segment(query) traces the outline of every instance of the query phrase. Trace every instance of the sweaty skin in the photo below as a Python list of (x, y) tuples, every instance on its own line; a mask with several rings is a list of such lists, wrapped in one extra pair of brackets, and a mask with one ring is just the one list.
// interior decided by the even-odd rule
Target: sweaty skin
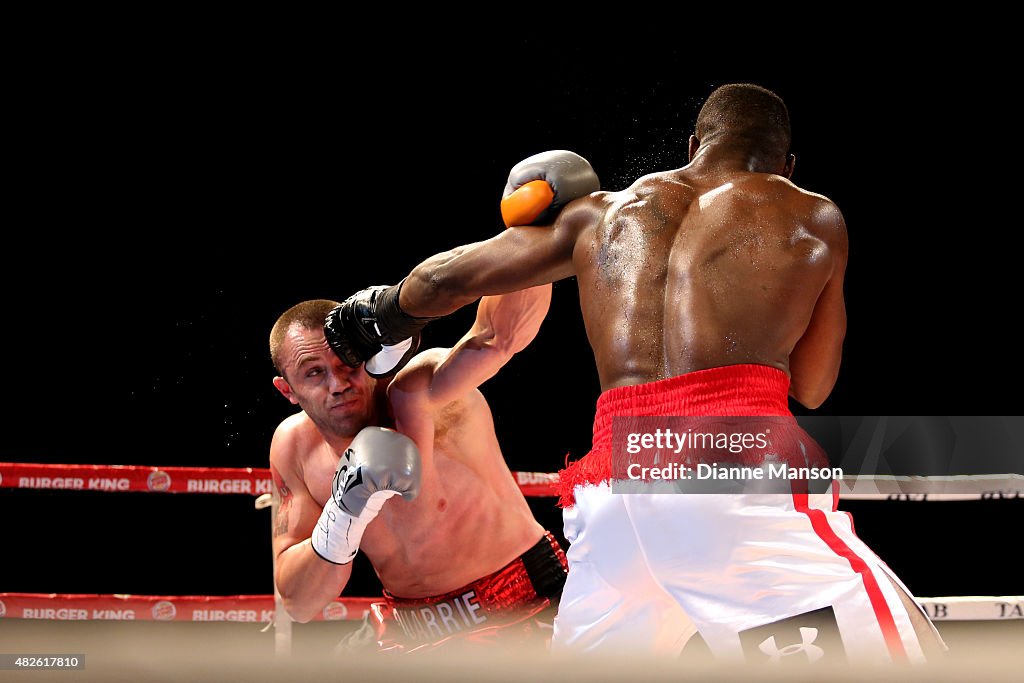
[(280, 510), (272, 542), (278, 558), (276, 581), (287, 610), (295, 620), (307, 621), (342, 591), (350, 576), (352, 564), (334, 565), (316, 556), (307, 540), (329, 496), (337, 462), (358, 430), (370, 424), (395, 427), (416, 442), (422, 458), (422, 487), (415, 501), (391, 498), (367, 528), (360, 544), (388, 592), (400, 597), (416, 598), (448, 593), (503, 567), (538, 542), (543, 534), (506, 464), (495, 435), (491, 409), (477, 388), (534, 338), (549, 306), (550, 286), (482, 300), (473, 329), (451, 349), (431, 349), (416, 356), (387, 387), (393, 421), (386, 418), (387, 406), (381, 404), (381, 388), (362, 369), (346, 367), (328, 347), (321, 331), (292, 326), (285, 346), (285, 378), (274, 380), (288, 400), (301, 401), (305, 410), (282, 421), (273, 438), (270, 460)]
[(817, 407), (829, 394), (838, 373), (846, 319), (841, 287), (847, 259), (846, 228), (840, 211), (828, 198), (803, 190), (788, 180), (793, 164), (780, 159), (775, 173), (752, 171), (752, 162), (717, 144), (698, 148), (692, 141), (693, 161), (685, 168), (644, 176), (623, 192), (598, 192), (569, 204), (552, 226), (515, 228), (488, 240), (437, 255), (414, 269), (402, 289), (400, 305), (410, 316), (444, 315), (484, 294), (498, 293), (576, 275), (583, 314), (603, 390), (658, 380), (705, 368), (742, 363), (758, 363), (778, 368), (791, 375), (793, 397), (809, 407)]
[[(603, 389), (651, 382), (706, 368), (746, 363), (774, 366), (791, 376), (790, 396), (811, 409), (826, 400), (837, 379), (846, 324), (843, 283), (848, 253), (846, 226), (839, 209), (827, 197), (803, 190), (790, 181), (795, 158), (764, 160), (753, 157), (727, 138), (704, 144), (690, 137), (690, 163), (684, 168), (643, 176), (622, 192), (598, 192), (570, 203), (551, 226), (516, 227), (487, 240), (436, 255), (415, 267), (403, 286), (399, 305), (412, 316), (443, 316), (480, 297), (577, 276), (583, 317)], [(941, 653), (945, 649), (917, 605), (895, 582), (927, 656)]]

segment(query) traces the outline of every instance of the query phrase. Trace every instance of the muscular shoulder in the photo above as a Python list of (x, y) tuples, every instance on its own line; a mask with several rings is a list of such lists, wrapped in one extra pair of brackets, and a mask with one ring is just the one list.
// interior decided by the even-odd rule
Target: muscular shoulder
[(772, 174), (751, 174), (750, 181), (758, 186), (757, 194), (764, 194), (805, 218), (805, 224), (817, 236), (830, 242), (845, 242), (846, 231), (844, 219), (837, 205), (827, 196), (801, 188), (785, 177)]
[(802, 189), (790, 183), (806, 206), (805, 210), (812, 228), (817, 236), (825, 240), (835, 247), (845, 248), (847, 239), (845, 220), (838, 206), (829, 198), (821, 194)]
[(838, 209), (833, 201), (825, 195), (802, 188), (783, 176), (773, 174), (753, 173), (747, 177), (746, 183), (756, 184), (759, 192), (773, 195), (786, 200), (793, 204), (799, 204), (806, 208), (807, 212), (817, 216), (832, 213), (838, 213)]
[(598, 224), (609, 206), (609, 197), (615, 193), (599, 191), (572, 201), (560, 212), (552, 227), (553, 233), (559, 241), (570, 243), (575, 241), (582, 233)]
[(667, 172), (652, 174), (638, 179), (627, 189), (620, 191), (599, 191), (570, 202), (559, 215), (553, 226), (553, 230), (557, 241), (574, 244), (583, 235), (602, 224), (608, 217), (627, 205), (649, 200), (671, 199), (673, 205), (685, 204), (696, 195), (693, 187), (671, 173)]
[(698, 191), (695, 185), (683, 174), (677, 170), (652, 173), (639, 177), (627, 188), (619, 192), (609, 193), (609, 200), (613, 203), (619, 203), (625, 198), (635, 197), (641, 199), (645, 199), (655, 195), (667, 194), (672, 195), (679, 199), (696, 196)]
[(304, 412), (299, 412), (285, 419), (279, 424), (274, 433), (271, 444), (270, 460), (272, 464), (280, 470), (289, 469), (297, 470), (301, 469), (301, 462), (303, 455), (310, 452), (322, 441), (322, 437), (312, 422)]
[(663, 210), (668, 207), (686, 208), (700, 193), (699, 188), (685, 176), (676, 171), (665, 171), (646, 175), (639, 178), (628, 188), (619, 192), (609, 193), (608, 201), (617, 207), (636, 202), (643, 202), (648, 203)]
[(401, 421), (403, 417), (408, 418), (411, 411), (428, 411), (437, 417), (443, 415), (449, 422), (458, 419), (468, 406), (484, 399), (478, 389), (474, 389), (457, 399), (442, 405), (433, 405), (434, 397), (429, 394), (435, 373), (448, 357), (452, 349), (446, 348), (431, 348), (416, 355), (398, 374), (388, 388), (388, 397), (395, 419)]
[(409, 393), (420, 392), (429, 390), (434, 373), (450, 351), (448, 348), (431, 348), (417, 354), (409, 362), (396, 376), (387, 389), (389, 397), (398, 392)]
[(616, 219), (620, 217), (639, 218), (640, 223), (647, 226), (656, 226), (668, 223), (678, 223), (689, 207), (699, 194), (697, 188), (684, 177), (676, 172), (659, 172), (640, 177), (627, 188), (621, 191), (605, 193), (601, 198), (606, 227), (616, 225)]
[(681, 169), (651, 173), (637, 178), (627, 191), (645, 192), (650, 191), (663, 191), (692, 192), (696, 191), (696, 184), (692, 182)]

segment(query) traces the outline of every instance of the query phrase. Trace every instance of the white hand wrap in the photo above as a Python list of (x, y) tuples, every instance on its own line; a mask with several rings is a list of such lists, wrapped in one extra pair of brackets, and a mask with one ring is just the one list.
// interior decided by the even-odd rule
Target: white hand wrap
[(411, 501), (417, 496), (421, 481), (419, 452), (412, 440), (392, 430), (378, 427), (366, 427), (359, 432), (339, 460), (332, 485), (332, 493), (311, 535), (311, 547), (321, 558), (336, 564), (346, 564), (352, 561), (357, 552), (364, 531), (390, 497), (400, 495)]
[(395, 495), (399, 495), (398, 491), (384, 490), (373, 493), (368, 499), (361, 514), (355, 517), (345, 512), (338, 506), (333, 497), (329, 499), (320, 518), (315, 526), (310, 539), (313, 550), (322, 558), (334, 564), (347, 564), (352, 561), (357, 553), (362, 536), (367, 526), (377, 515), (387, 500)]

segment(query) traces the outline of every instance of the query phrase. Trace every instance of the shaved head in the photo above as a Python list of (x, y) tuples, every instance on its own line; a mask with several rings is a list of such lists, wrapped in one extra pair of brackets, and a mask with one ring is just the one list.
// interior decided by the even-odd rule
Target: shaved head
[(790, 152), (791, 132), (788, 110), (781, 98), (771, 91), (753, 84), (729, 84), (720, 87), (711, 93), (699, 113), (696, 128), (696, 137), (704, 144), (719, 138), (726, 138), (749, 146), (752, 152), (764, 158), (784, 157)]
[(317, 330), (322, 329), (326, 317), (331, 310), (339, 304), (335, 301), (319, 299), (304, 301), (290, 308), (281, 315), (274, 325), (270, 334), (270, 349), (271, 359), (279, 375), (284, 376), (283, 367), (282, 348), (290, 328), (294, 325), (310, 330)]

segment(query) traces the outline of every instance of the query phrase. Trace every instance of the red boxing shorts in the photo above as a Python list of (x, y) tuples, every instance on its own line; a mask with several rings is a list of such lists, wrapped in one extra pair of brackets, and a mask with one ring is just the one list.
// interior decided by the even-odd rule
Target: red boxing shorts
[(554, 624), (552, 651), (677, 657), (692, 634), (698, 631), (715, 657), (745, 661), (920, 662), (925, 658), (909, 613), (898, 594), (906, 589), (884, 564), (854, 533), (851, 517), (837, 510), (838, 488), (831, 480), (824, 492), (754, 493), (660, 493), (656, 486), (615, 493), (620, 478), (612, 463), (612, 419), (652, 416), (711, 416), (710, 425), (728, 424), (732, 415), (771, 426), (771, 448), (751, 448), (739, 457), (741, 464), (756, 465), (758, 458), (779, 457), (790, 466), (824, 467), (828, 460), (787, 411), (788, 377), (776, 368), (756, 365), (737, 365), (704, 370), (661, 381), (609, 390), (598, 401), (592, 452), (561, 473), (563, 516), (570, 570)]
[[(613, 480), (612, 449), (613, 418), (629, 418), (667, 416), (714, 416), (748, 418), (737, 424), (750, 431), (756, 426), (751, 418), (758, 416), (780, 416), (770, 422), (775, 429), (770, 450), (744, 449), (745, 461), (734, 464), (757, 465), (756, 458), (769, 452), (782, 453), (792, 458), (791, 465), (803, 467), (827, 467), (827, 459), (810, 437), (803, 432), (788, 409), (789, 377), (781, 370), (763, 365), (744, 364), (706, 369), (659, 381), (610, 389), (599, 396), (593, 427), (592, 449), (584, 458), (571, 464), (559, 473), (559, 506), (565, 508), (574, 505), (574, 490), (581, 485), (596, 485)], [(778, 429), (783, 418), (787, 429)], [(797, 442), (804, 444), (805, 448), (799, 448)]]
[(409, 652), (430, 649), (455, 641), (507, 645), (523, 642), (543, 640), (545, 646), (550, 636), (551, 616), (544, 617), (540, 614), (558, 599), (566, 579), (567, 561), (564, 553), (551, 533), (547, 531), (537, 544), (500, 570), (449, 593), (426, 598), (402, 598), (383, 592), (387, 602), (372, 603), (370, 620), (377, 625), (378, 644), (383, 651)]

